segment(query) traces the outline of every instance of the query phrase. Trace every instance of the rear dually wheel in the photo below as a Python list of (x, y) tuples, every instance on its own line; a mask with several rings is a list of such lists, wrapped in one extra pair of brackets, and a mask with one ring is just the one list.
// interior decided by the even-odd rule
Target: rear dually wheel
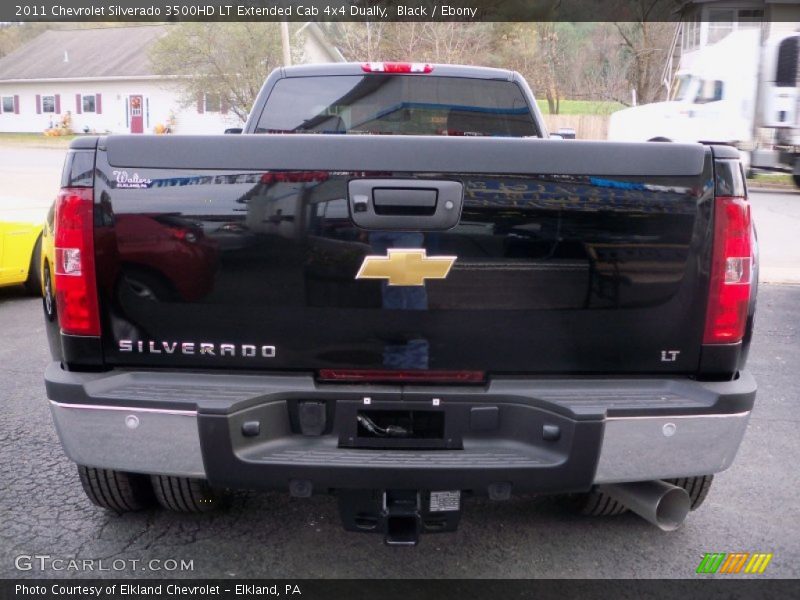
[(212, 488), (206, 480), (162, 475), (151, 475), (152, 484), (157, 500), (163, 507), (177, 512), (192, 513), (202, 513), (214, 510), (226, 504), (226, 496), (223, 491)]
[(119, 513), (137, 511), (152, 507), (155, 503), (153, 493), (148, 476), (107, 469), (89, 467), (78, 465), (78, 471), (83, 490), (91, 501), (98, 506)]

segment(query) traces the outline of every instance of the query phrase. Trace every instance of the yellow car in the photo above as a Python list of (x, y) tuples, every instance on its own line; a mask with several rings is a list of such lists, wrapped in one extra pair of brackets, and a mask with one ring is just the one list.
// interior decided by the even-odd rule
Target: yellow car
[(41, 295), (41, 245), (42, 223), (44, 219), (44, 211), (39, 207), (26, 206), (24, 201), (3, 199), (0, 203), (0, 287), (23, 284), (32, 295)]
[(40, 280), (40, 287), (44, 302), (45, 315), (48, 321), (55, 322), (56, 316), (55, 283), (55, 271), (53, 266), (55, 257), (54, 220), (55, 203), (50, 206), (45, 219), (40, 240), (40, 260), (39, 264)]

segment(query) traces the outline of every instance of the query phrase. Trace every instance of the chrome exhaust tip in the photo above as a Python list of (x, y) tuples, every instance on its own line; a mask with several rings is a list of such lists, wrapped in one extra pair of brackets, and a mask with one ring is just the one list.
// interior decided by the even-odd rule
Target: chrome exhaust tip
[(686, 491), (682, 488), (659, 480), (651, 481), (601, 485), (599, 490), (618, 501), (635, 513), (664, 531), (672, 531), (678, 528), (686, 518), (690, 509), (690, 500)]

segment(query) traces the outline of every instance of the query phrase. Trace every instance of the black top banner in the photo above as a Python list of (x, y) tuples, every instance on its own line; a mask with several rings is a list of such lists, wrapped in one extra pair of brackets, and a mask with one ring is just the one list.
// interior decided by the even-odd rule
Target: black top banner
[(158, 22), (171, 21), (458, 21), (464, 22), (497, 21), (678, 21), (684, 6), (692, 3), (685, 0), (448, 0), (444, 2), (425, 0), (276, 0), (17, 0), (0, 4), (0, 21), (9, 22), (34, 21), (102, 21)]

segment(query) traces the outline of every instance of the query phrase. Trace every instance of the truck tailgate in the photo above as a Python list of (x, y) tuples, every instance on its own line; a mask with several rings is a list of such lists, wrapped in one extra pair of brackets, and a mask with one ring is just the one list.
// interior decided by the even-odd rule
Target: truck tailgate
[[(99, 141), (95, 173), (95, 242), (105, 361), (110, 365), (319, 371), (334, 375), (356, 369), (400, 371), (476, 371), (495, 374), (690, 373), (698, 368), (707, 295), (713, 177), (710, 151), (698, 145), (624, 144), (525, 139), (294, 135), (239, 136), (107, 137)], [(434, 222), (430, 216), (446, 203), (445, 184), (456, 184), (455, 224)], [(360, 220), (362, 208), (379, 217), (373, 222)], [(435, 266), (450, 260), (449, 270)]]

